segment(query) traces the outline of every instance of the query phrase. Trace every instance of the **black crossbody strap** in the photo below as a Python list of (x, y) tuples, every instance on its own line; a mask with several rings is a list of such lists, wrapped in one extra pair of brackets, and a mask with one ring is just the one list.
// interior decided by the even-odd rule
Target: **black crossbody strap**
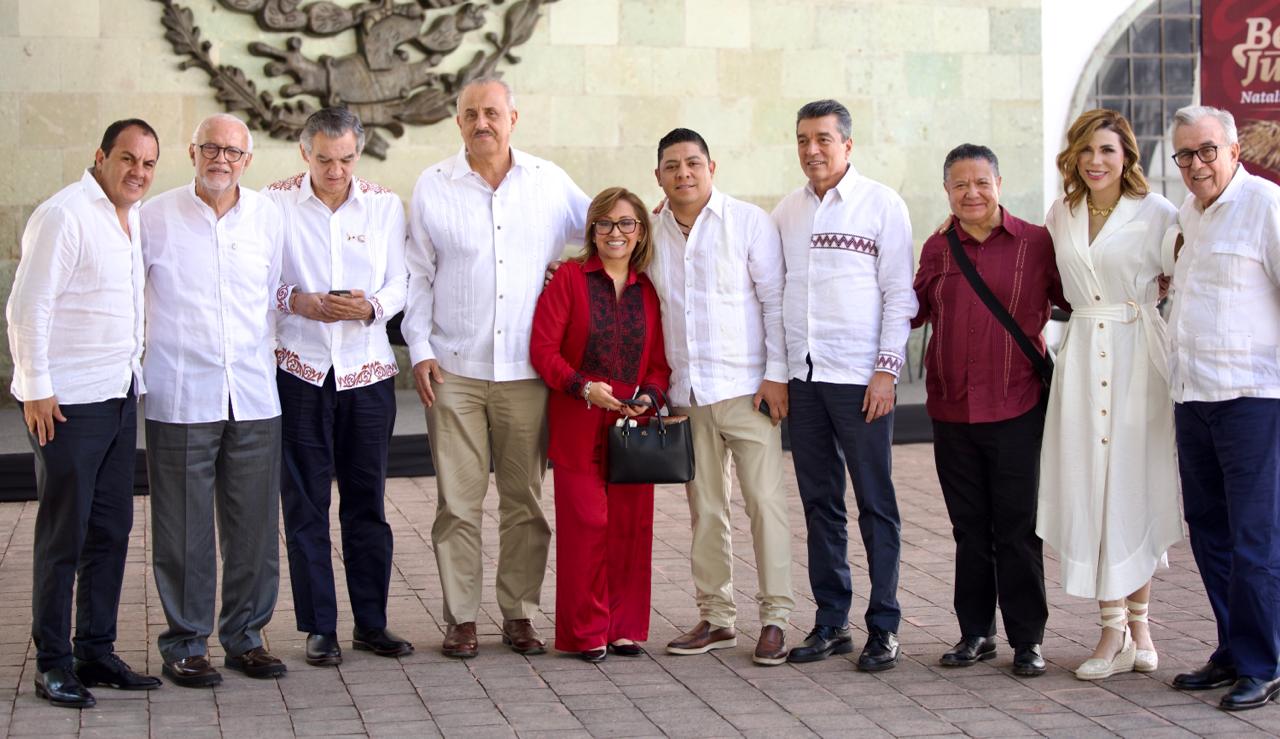
[(1012, 337), (1022, 352), (1032, 364), (1046, 386), (1051, 382), (1053, 371), (1053, 363), (1049, 356), (1038, 351), (1007, 310), (996, 297), (978, 274), (975, 267), (964, 251), (953, 224), (946, 233), (952, 256), (971, 287), (993, 315)]

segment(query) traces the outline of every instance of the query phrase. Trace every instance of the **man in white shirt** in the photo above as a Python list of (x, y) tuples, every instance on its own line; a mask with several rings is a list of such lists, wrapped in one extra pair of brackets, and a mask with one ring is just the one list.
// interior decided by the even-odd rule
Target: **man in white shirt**
[[(136, 397), (145, 391), (141, 382), (143, 274), (139, 240), (138, 204), (150, 187), (158, 157), (158, 137), (150, 125), (139, 119), (126, 119), (107, 127), (91, 166), (77, 182), (62, 189), (34, 211), (23, 234), (22, 253), (6, 312), (14, 375), (11, 391), (21, 405), (35, 459), (38, 501), (33, 544), (32, 636), (37, 656), (36, 694), (58, 707), (89, 707), (96, 703), (88, 688), (99, 684), (128, 691), (159, 688), (160, 680), (135, 673), (114, 652), (117, 614), (131, 527), (136, 438)], [(70, 641), (73, 585), (78, 591), (74, 650)]]
[(852, 478), (872, 588), (865, 619), (869, 637), (857, 663), (863, 671), (885, 670), (897, 665), (900, 610), (896, 596), (900, 555), (900, 522), (891, 475), (891, 448), (896, 379), (905, 360), (906, 342), (918, 304), (912, 288), (914, 252), (906, 204), (892, 189), (860, 175), (848, 162), (852, 146), (850, 112), (834, 99), (809, 102), (798, 111), (796, 130), (799, 160), (809, 182), (783, 199), (772, 213), (782, 238), (785, 261), (784, 322), (788, 347), (791, 449), (808, 530), (809, 578), (818, 608), (814, 628), (803, 645), (790, 652), (792, 661), (810, 661), (853, 651), (847, 625), (852, 593), (847, 547), (844, 464)]
[(674, 413), (690, 416), (695, 447), (696, 474), (687, 487), (693, 533), (691, 561), (701, 621), (666, 647), (669, 653), (687, 655), (736, 646), (728, 472), (731, 455), (751, 521), (758, 578), (761, 633), (752, 659), (758, 664), (775, 665), (785, 662), (784, 630), (794, 604), (790, 579), (790, 529), (782, 474), (781, 419), (787, 415), (786, 360), (782, 321), (783, 262), (776, 227), (761, 208), (725, 195), (712, 185), (715, 166), (702, 135), (679, 127), (660, 139), (655, 175), (667, 198), (654, 224), (654, 260), (648, 272), (660, 298), (667, 355), (672, 372), (669, 396)]
[(457, 119), (464, 146), (458, 154), (425, 169), (415, 188), (410, 208), (409, 297), (402, 330), (409, 346), (415, 382), (426, 413), (432, 455), (437, 474), (438, 502), (432, 537), (442, 585), (446, 633), (442, 651), (449, 656), (465, 658), (477, 655), (476, 624), (483, 581), (480, 527), (492, 456), (500, 502), (497, 602), (503, 618), (503, 642), (522, 654), (541, 654), (546, 648), (531, 621), (538, 609), (551, 531), (539, 502), (546, 465), (545, 388), (528, 359), (532, 319), (546, 266), (560, 255), (565, 244), (582, 240), (589, 200), (560, 167), (509, 146), (518, 116), (509, 86), (494, 77), (470, 81), (460, 92)]
[(297, 627), (308, 634), (305, 659), (312, 665), (338, 665), (343, 660), (336, 633), (337, 608), (329, 527), (331, 484), (336, 474), (339, 490), (343, 561), (354, 620), (353, 647), (389, 657), (411, 654), (414, 647), (385, 628), (394, 539), (383, 509), (388, 450), (396, 414), (394, 378), (398, 371), (385, 323), (404, 307), (407, 285), (404, 210), (398, 195), (353, 175), (366, 139), (359, 117), (344, 108), (325, 108), (309, 116), (300, 137), (300, 151), (309, 171), (272, 184), (264, 192), (277, 204), (285, 226), (281, 284), (276, 292), (280, 316), (276, 354), (283, 438), (281, 496)]
[(1202, 669), (1175, 676), (1173, 686), (1190, 691), (1234, 685), (1220, 700), (1221, 709), (1240, 710), (1262, 706), (1280, 693), (1280, 543), (1276, 535), (1280, 530), (1280, 186), (1249, 173), (1240, 164), (1237, 128), (1230, 112), (1193, 105), (1174, 114), (1173, 154), (1189, 193), (1178, 215), (1185, 242), (1178, 255), (1173, 278), (1173, 307), (1169, 322), (1171, 382), (1185, 518), (1189, 526), (1191, 547), (1217, 622), (1218, 646)]
[(169, 628), (158, 637), (164, 675), (183, 687), (210, 687), (222, 680), (207, 658), (207, 640), (212, 631), (218, 569), (214, 538), (214, 512), (223, 567), (219, 639), (226, 653), (224, 665), (258, 679), (284, 674), (286, 666), (264, 649), (261, 631), (273, 613), (278, 587), (278, 531), (281, 422), (273, 356), (276, 291), (280, 285), (282, 226), (279, 211), (269, 198), (239, 186), (240, 176), (252, 160), (252, 139), (243, 121), (220, 113), (204, 120), (195, 131), (188, 151), (195, 169), (195, 181), (157, 196), (141, 209), (143, 255), (146, 267), (147, 350), (143, 366), (149, 394), (144, 405), (152, 513), (154, 575)]

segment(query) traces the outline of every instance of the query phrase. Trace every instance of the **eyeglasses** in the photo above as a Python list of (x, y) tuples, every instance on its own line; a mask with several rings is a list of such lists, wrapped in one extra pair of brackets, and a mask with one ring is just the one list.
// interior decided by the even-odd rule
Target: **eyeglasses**
[(211, 143), (206, 143), (197, 146), (203, 157), (208, 160), (216, 160), (220, 153), (224, 154), (226, 162), (231, 163), (235, 163), (242, 159), (246, 153), (244, 150), (230, 146), (221, 146)]
[(639, 225), (639, 221), (632, 218), (624, 218), (615, 222), (607, 219), (596, 220), (593, 224), (594, 231), (596, 235), (606, 236), (612, 233), (615, 225), (622, 234), (627, 235), (634, 233)]
[(1219, 145), (1206, 145), (1194, 150), (1182, 150), (1175, 153), (1172, 157), (1176, 165), (1180, 168), (1189, 168), (1193, 162), (1193, 158), (1197, 158), (1206, 165), (1217, 160)]

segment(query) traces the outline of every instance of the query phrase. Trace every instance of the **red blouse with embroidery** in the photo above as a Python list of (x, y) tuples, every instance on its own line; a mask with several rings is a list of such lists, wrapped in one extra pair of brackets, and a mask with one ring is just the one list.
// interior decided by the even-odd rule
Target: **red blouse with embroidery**
[(595, 406), (588, 408), (580, 393), (586, 381), (608, 382), (615, 397), (622, 399), (646, 392), (664, 405), (670, 374), (663, 347), (659, 301), (648, 276), (631, 272), (620, 297), (615, 297), (614, 285), (597, 256), (582, 264), (572, 261), (563, 263), (541, 295), (534, 316), (530, 353), (532, 364), (553, 391), (548, 399), (549, 458), (566, 469), (589, 470), (604, 456), (598, 452), (606, 427), (620, 416)]

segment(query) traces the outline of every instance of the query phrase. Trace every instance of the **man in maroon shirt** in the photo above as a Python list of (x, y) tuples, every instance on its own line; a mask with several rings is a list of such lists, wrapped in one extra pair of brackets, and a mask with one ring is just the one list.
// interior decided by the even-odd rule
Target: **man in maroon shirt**
[[(1035, 533), (1039, 454), (1044, 420), (1041, 379), (1033, 365), (969, 284), (953, 257), (945, 231), (926, 239), (914, 285), (920, 308), (912, 326), (932, 322), (934, 331), (925, 355), (928, 412), (933, 421), (936, 468), (956, 539), (955, 607), (963, 638), (939, 660), (943, 666), (968, 666), (995, 657), (995, 610), (998, 602), (1014, 654), (1014, 673), (1028, 677), (1044, 673), (1045, 665), (1040, 649), (1047, 615), (1041, 541)], [(944, 183), (953, 216), (949, 224), (983, 281), (1041, 353), (1046, 349), (1041, 334), (1054, 304), (1067, 308), (1048, 230), (1016, 218), (999, 205), (1000, 179), (996, 155), (987, 147), (965, 144), (950, 151), (943, 164)]]

